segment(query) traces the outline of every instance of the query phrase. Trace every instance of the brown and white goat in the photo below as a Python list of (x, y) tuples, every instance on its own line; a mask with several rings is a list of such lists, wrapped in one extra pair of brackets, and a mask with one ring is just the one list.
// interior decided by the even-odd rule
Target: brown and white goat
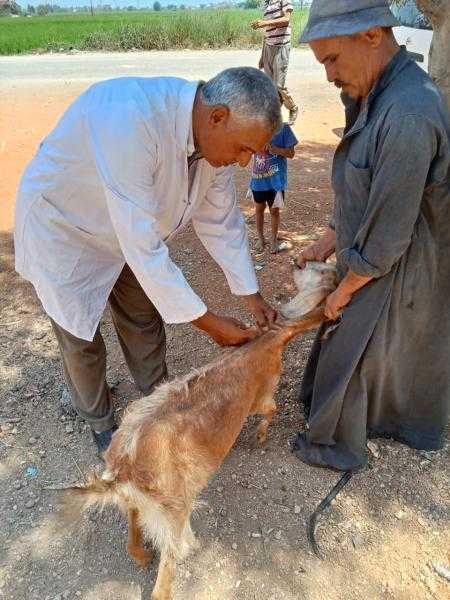
[(106, 467), (101, 477), (93, 474), (86, 485), (64, 491), (66, 510), (77, 515), (93, 504), (115, 503), (128, 515), (129, 531), (127, 550), (139, 565), (145, 566), (154, 555), (143, 547), (143, 539), (147, 538), (161, 554), (157, 579), (151, 598), (155, 600), (172, 600), (172, 583), (176, 561), (182, 559), (196, 542), (189, 521), (198, 495), (217, 470), (236, 440), (249, 414), (263, 415), (257, 430), (257, 442), (262, 443), (266, 440), (268, 427), (276, 412), (274, 395), (282, 369), (282, 352), (286, 344), (296, 336), (320, 324), (324, 319), (323, 308), (315, 308), (335, 286), (335, 272), (333, 266), (310, 262), (307, 268), (293, 274), (300, 292), (281, 312), (289, 318), (243, 347), (226, 351), (210, 364), (183, 377), (162, 385), (149, 396), (136, 401), (129, 407), (104, 457)]

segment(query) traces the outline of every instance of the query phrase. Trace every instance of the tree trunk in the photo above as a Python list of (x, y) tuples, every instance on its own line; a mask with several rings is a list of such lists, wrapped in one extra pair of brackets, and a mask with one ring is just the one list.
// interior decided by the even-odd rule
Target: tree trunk
[(430, 51), (429, 64), (429, 73), (435, 83), (439, 86), (447, 101), (448, 106), (450, 107), (450, 4), (449, 0), (416, 0), (417, 7), (428, 17), (432, 24), (433, 28), (433, 37)]

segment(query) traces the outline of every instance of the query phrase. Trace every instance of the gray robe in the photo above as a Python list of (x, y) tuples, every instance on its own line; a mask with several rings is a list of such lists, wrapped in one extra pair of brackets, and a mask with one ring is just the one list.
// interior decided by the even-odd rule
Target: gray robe
[(410, 59), (403, 47), (394, 57), (360, 106), (347, 101), (347, 125), (333, 161), (332, 182), (335, 194), (334, 223), (337, 238), (336, 255), (339, 277), (343, 277), (348, 270), (374, 279), (354, 294), (350, 303), (344, 310), (340, 324), (327, 340), (321, 340), (323, 330), (318, 333), (304, 376), (301, 393), (308, 419), (309, 429), (306, 434), (299, 434), (294, 443), (294, 453), (307, 463), (343, 470), (361, 469), (366, 463), (366, 436), (388, 436), (419, 449), (438, 449), (443, 446), (450, 410), (450, 122), (445, 102), (428, 76)]

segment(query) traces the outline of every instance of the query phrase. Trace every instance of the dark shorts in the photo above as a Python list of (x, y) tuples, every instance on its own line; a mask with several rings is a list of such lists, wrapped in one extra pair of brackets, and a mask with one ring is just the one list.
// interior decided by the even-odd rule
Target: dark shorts
[[(276, 190), (252, 191), (254, 202), (258, 204), (262, 204), (267, 203), (270, 209), (274, 202), (277, 192)], [(283, 199), (284, 197), (284, 191), (282, 191)]]

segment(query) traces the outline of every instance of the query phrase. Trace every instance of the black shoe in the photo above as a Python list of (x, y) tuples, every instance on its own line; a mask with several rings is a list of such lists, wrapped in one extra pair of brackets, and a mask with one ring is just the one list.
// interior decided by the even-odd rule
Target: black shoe
[(102, 432), (98, 432), (91, 430), (93, 438), (96, 444), (97, 448), (98, 455), (101, 459), (103, 453), (107, 450), (111, 442), (112, 436), (117, 429), (117, 425), (115, 425), (110, 429)]

